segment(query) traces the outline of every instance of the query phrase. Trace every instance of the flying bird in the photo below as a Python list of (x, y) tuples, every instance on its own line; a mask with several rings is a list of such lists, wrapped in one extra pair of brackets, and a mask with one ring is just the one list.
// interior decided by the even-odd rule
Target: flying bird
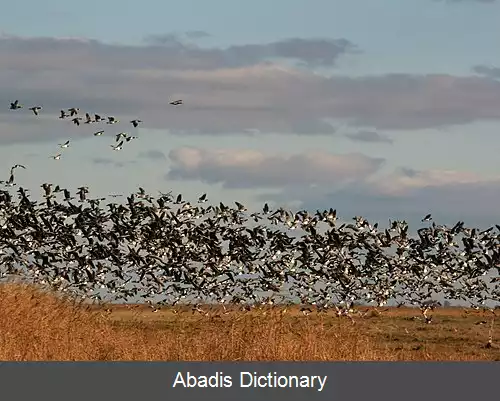
[(128, 137), (127, 133), (123, 132), (121, 132), (117, 134), (116, 133), (115, 140), (117, 143), (121, 138), (125, 138), (124, 139)]
[(68, 148), (70, 144), (70, 141), (69, 140), (65, 142), (66, 143), (60, 144), (58, 145), (62, 148)]
[(114, 124), (119, 122), (119, 120), (112, 116), (108, 116), (108, 118), (107, 116), (108, 120), (107, 124)]
[(80, 121), (83, 119), (80, 117), (76, 117), (72, 119), (72, 121), (75, 125), (79, 126), (80, 125)]
[(423, 222), (427, 221), (431, 221), (432, 219), (432, 218), (431, 214), (427, 214), (421, 221)]
[(20, 164), (17, 164), (12, 167), (11, 168), (11, 175), (16, 168), (21, 168), (26, 169), (26, 167), (25, 166)]
[(179, 100), (181, 99), (170, 102), (170, 104), (175, 106), (180, 105), (184, 104), (183, 103), (183, 100)]
[(41, 106), (35, 106), (28, 109), (32, 111), (33, 111), (34, 115), (38, 116), (39, 114), (38, 112), (43, 109), (42, 108)]
[(49, 157), (55, 160), (60, 160), (61, 156), (60, 152), (59, 154), (52, 156)]
[(77, 112), (81, 109), (77, 108), (69, 108), (68, 111), (70, 112), (70, 116), (73, 116), (79, 113)]
[(10, 109), (12, 110), (16, 110), (24, 107), (22, 106), (24, 105), (19, 104), (19, 102), (20, 101), (16, 100), (10, 104)]
[(93, 134), (95, 136), (99, 136), (103, 135), (104, 131), (102, 130), (100, 131), (98, 131)]
[(138, 127), (139, 123), (143, 122), (142, 121), (138, 119), (136, 119), (129, 122), (133, 124), (132, 125), (136, 128)]
[(115, 145), (110, 145), (114, 151), (118, 151), (123, 149), (123, 139), (118, 145), (114, 146)]

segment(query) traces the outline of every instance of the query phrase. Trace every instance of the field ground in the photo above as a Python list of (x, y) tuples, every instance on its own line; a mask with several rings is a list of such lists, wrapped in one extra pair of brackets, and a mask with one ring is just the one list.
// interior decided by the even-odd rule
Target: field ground
[[(481, 360), (500, 361), (500, 316), (495, 317), (493, 313), (456, 308), (438, 309), (432, 313), (433, 319), (430, 325), (420, 320), (420, 310), (409, 308), (382, 308), (378, 310), (359, 306), (365, 317), (354, 316), (354, 320), (336, 317), (333, 313), (303, 315), (298, 307), (277, 307), (247, 312), (220, 309), (208, 311), (209, 307), (201, 307), (205, 312), (169, 308), (155, 312), (147, 306), (128, 306), (90, 307), (40, 291), (33, 287), (16, 284), (0, 285), (0, 360), (187, 360), (193, 361), (284, 360), (389, 360)], [(492, 345), (487, 347), (489, 338)]]

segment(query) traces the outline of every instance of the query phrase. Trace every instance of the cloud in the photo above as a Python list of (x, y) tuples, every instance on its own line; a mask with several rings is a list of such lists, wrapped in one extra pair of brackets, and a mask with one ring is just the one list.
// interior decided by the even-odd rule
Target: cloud
[(166, 160), (167, 158), (165, 154), (161, 151), (155, 150), (147, 150), (149, 151), (141, 152), (139, 155), (139, 157), (154, 160)]
[(270, 155), (256, 150), (232, 149), (207, 150), (191, 147), (184, 147), (170, 151), (169, 158), (174, 165), (167, 175), (167, 179), (178, 180), (197, 180), (211, 184), (221, 183), (225, 188), (278, 188), (290, 186), (336, 185), (367, 177), (375, 171), (383, 164), (384, 160), (379, 158), (372, 158), (358, 153), (339, 155), (335, 155), (319, 151), (313, 151), (290, 155), (280, 154)]
[(135, 161), (124, 161), (118, 162), (110, 158), (102, 157), (94, 157), (96, 158), (92, 158), (92, 163), (100, 165), (113, 166), (117, 168), (122, 168), (126, 166), (127, 165), (134, 164), (137, 162)]
[(500, 222), (500, 213), (497, 200), (500, 195), (500, 176), (486, 179), (469, 172), (445, 170), (433, 170), (421, 171), (405, 168), (401, 168), (388, 175), (367, 178), (336, 189), (317, 188), (306, 191), (301, 187), (283, 189), (280, 193), (266, 193), (256, 196), (261, 202), (294, 203), (300, 208), (313, 211), (332, 207), (337, 209), (340, 217), (347, 220), (359, 214), (372, 221), (379, 221), (385, 224), (391, 219), (403, 219), (418, 229), (421, 218), (430, 212), (438, 224), (455, 224), (459, 219), (472, 226), (487, 227)]
[[(174, 34), (162, 36), (163, 45), (128, 46), (108, 44), (89, 39), (0, 37), (0, 104), (7, 104), (15, 98), (29, 105), (37, 103), (44, 105), (43, 114), (52, 118), (53, 124), (47, 124), (48, 137), (68, 136), (68, 127), (57, 118), (60, 108), (79, 107), (83, 111), (118, 116), (125, 125), (131, 118), (141, 118), (144, 128), (169, 129), (172, 133), (240, 134), (246, 132), (263, 133), (267, 132), (334, 135), (339, 121), (351, 126), (371, 130), (406, 130), (432, 128), (470, 123), (481, 120), (500, 119), (500, 82), (488, 76), (472, 76), (394, 74), (354, 77), (335, 75), (326, 77), (306, 68), (281, 65), (278, 59), (296, 60), (304, 66), (333, 66), (344, 55), (355, 53), (356, 46), (345, 39), (307, 39), (293, 38), (266, 44), (252, 44), (219, 48), (202, 48), (196, 45), (187, 45)], [(1, 131), (0, 142), (41, 137), (22, 123), (32, 124), (33, 117), (26, 109), (13, 112), (7, 108), (0, 110), (0, 115), (6, 124), (19, 125), (16, 129)], [(172, 99), (183, 99), (185, 104), (177, 108), (168, 104)]]
[(177, 48), (181, 50), (186, 47), (197, 47), (192, 41), (208, 37), (211, 35), (205, 31), (197, 30), (192, 31), (188, 31), (181, 34), (175, 33), (157, 34), (149, 35), (145, 36), (143, 40), (145, 44), (151, 45), (155, 45), (171, 47)]
[(388, 143), (393, 143), (392, 139), (386, 136), (382, 135), (375, 131), (365, 131), (361, 130), (363, 131), (358, 131), (354, 133), (345, 134), (345, 136), (354, 141), (365, 142)]
[(480, 65), (476, 65), (478, 66), (473, 67), (473, 71), (480, 75), (483, 75), (490, 78), (496, 79), (500, 79), (500, 69), (499, 67), (495, 67)]

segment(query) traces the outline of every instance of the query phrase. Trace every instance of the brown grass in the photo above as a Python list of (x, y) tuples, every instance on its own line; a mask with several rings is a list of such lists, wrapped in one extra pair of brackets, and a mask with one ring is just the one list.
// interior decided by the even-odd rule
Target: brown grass
[[(154, 313), (146, 307), (113, 306), (111, 312), (105, 307), (91, 307), (44, 292), (32, 286), (17, 284), (0, 285), (0, 360), (151, 360), (228, 361), (247, 360), (500, 360), (500, 351), (495, 342), (499, 340), (499, 322), (493, 316), (470, 311), (466, 315), (461, 308), (452, 308), (436, 311), (431, 325), (410, 318), (420, 313), (410, 308), (388, 309), (380, 313), (370, 309), (364, 318), (356, 317), (353, 324), (349, 319), (334, 317), (331, 313), (302, 316), (298, 308), (277, 308), (243, 313), (235, 310), (225, 314), (220, 310), (205, 314), (170, 309)], [(493, 347), (485, 348), (489, 336), (493, 337)], [(475, 324), (484, 320), (487, 324)]]

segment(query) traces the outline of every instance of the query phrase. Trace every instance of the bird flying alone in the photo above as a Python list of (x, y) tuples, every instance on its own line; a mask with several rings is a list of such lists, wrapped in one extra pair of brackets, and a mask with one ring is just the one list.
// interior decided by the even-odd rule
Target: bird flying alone
[(42, 108), (41, 106), (35, 106), (28, 109), (32, 111), (33, 111), (34, 115), (38, 116), (39, 115), (39, 111), (43, 109)]
[(184, 104), (183, 103), (183, 100), (179, 100), (181, 99), (170, 102), (170, 104), (175, 106), (180, 105)]
[(433, 220), (432, 219), (432, 218), (431, 214), (429, 214), (425, 216), (422, 220), (422, 222), (429, 221)]
[(24, 105), (19, 104), (19, 102), (20, 101), (16, 100), (15, 101), (11, 103), (10, 108), (12, 110), (16, 110), (24, 107), (22, 106)]

